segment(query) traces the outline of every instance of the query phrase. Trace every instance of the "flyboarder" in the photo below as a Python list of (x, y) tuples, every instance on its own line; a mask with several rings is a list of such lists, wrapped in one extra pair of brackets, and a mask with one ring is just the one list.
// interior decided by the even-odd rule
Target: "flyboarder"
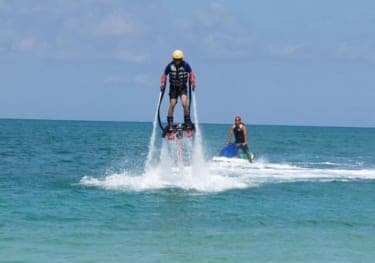
[(166, 67), (161, 77), (161, 87), (160, 87), (163, 92), (166, 87), (166, 82), (169, 75), (169, 81), (170, 91), (169, 89), (170, 104), (168, 109), (167, 122), (168, 123), (167, 130), (167, 135), (168, 139), (173, 139), (174, 126), (173, 125), (174, 108), (177, 103), (178, 97), (180, 97), (184, 113), (184, 126), (187, 133), (190, 138), (194, 128), (190, 116), (190, 110), (189, 105), (187, 101), (187, 83), (194, 92), (196, 83), (195, 76), (189, 64), (184, 59), (184, 52), (178, 49), (172, 52), (172, 60)]

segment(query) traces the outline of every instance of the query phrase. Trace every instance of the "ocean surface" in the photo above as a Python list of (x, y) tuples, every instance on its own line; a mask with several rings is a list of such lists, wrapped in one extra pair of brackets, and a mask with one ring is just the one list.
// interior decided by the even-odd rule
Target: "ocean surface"
[(0, 120), (0, 262), (261, 262), (375, 262), (375, 128), (351, 128), (272, 126), (248, 125), (250, 150), (255, 154), (255, 162), (251, 164), (244, 160), (216, 158), (224, 144), (230, 125), (199, 124), (196, 136), (192, 139), (163, 141), (156, 123), (25, 120), (6, 120)]

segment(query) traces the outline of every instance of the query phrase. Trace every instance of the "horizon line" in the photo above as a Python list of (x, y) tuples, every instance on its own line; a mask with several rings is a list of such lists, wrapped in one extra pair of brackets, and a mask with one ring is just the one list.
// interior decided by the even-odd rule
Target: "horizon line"
[[(138, 120), (103, 120), (97, 119), (99, 120), (89, 119), (58, 119), (50, 118), (52, 119), (44, 118), (4, 118), (0, 117), (0, 120), (8, 120), (41, 121), (66, 121), (89, 122), (122, 122), (145, 123), (153, 123), (153, 121)], [(350, 126), (342, 125), (344, 126), (336, 125), (329, 125), (307, 124), (275, 124), (255, 123), (245, 123), (246, 125), (253, 126), (275, 126), (298, 127), (320, 127), (325, 128), (323, 127), (330, 128), (355, 128), (374, 129), (375, 127), (375, 126)], [(225, 123), (205, 122), (200, 122), (200, 124), (224, 125), (230, 125), (233, 123)]]

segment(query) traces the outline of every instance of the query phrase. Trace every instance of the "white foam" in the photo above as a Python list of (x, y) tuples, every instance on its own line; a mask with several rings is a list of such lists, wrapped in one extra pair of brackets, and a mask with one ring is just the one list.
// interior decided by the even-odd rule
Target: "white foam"
[(100, 179), (88, 176), (83, 177), (80, 182), (82, 185), (91, 186), (102, 188), (109, 190), (134, 191), (148, 191), (172, 188), (177, 188), (188, 191), (207, 192), (218, 192), (233, 189), (244, 188), (249, 187), (249, 185), (233, 177), (211, 174), (194, 174), (192, 167), (185, 166), (184, 169), (184, 173), (182, 176), (178, 168), (175, 168), (166, 170), (161, 168), (161, 167), (150, 170), (146, 173), (139, 175), (133, 175), (125, 173), (121, 174), (113, 174)]
[(210, 171), (214, 173), (217, 172), (222, 173), (228, 171), (230, 171), (238, 177), (252, 179), (252, 181), (264, 182), (303, 181), (313, 180), (324, 181), (340, 180), (369, 179), (375, 179), (375, 169), (332, 169), (312, 168), (300, 167), (285, 163), (270, 163), (262, 161), (256, 161), (253, 163), (249, 163), (245, 160), (239, 159), (230, 159), (223, 157), (214, 157), (212, 162)]
[(324, 169), (300, 167), (284, 163), (269, 163), (261, 161), (250, 163), (248, 161), (239, 159), (232, 159), (226, 160), (222, 158), (214, 158), (214, 160), (205, 163), (206, 167), (204, 170), (195, 169), (191, 166), (184, 166), (184, 172), (182, 175), (178, 167), (159, 165), (142, 174), (113, 174), (100, 179), (87, 176), (83, 177), (80, 183), (87, 186), (93, 186), (110, 190), (133, 191), (148, 191), (172, 188), (176, 188), (188, 191), (205, 192), (217, 192), (226, 191), (232, 189), (240, 189), (254, 187), (264, 184), (290, 182), (313, 181), (325, 182), (332, 181), (369, 180), (375, 180), (375, 170), (371, 169), (352, 170), (338, 169)]
[(155, 146), (156, 134), (157, 120), (158, 114), (158, 110), (160, 103), (160, 101), (162, 94), (161, 92), (159, 95), (158, 101), (154, 115), (154, 117), (152, 133), (151, 138), (150, 136), (149, 149), (145, 165), (145, 169), (148, 170), (150, 167), (151, 163), (154, 158), (155, 154)]

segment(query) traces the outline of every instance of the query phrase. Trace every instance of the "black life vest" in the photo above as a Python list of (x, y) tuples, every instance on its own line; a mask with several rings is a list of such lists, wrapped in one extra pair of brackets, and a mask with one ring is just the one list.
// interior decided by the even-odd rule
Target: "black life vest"
[(178, 65), (178, 66), (173, 63), (170, 64), (169, 81), (171, 86), (178, 87), (183, 87), (187, 85), (188, 78), (188, 74), (187, 67), (184, 61), (182, 63)]
[(240, 125), (235, 125), (233, 128), (233, 130), (235, 138), (235, 143), (244, 143), (245, 141), (245, 137), (243, 129), (240, 128)]

